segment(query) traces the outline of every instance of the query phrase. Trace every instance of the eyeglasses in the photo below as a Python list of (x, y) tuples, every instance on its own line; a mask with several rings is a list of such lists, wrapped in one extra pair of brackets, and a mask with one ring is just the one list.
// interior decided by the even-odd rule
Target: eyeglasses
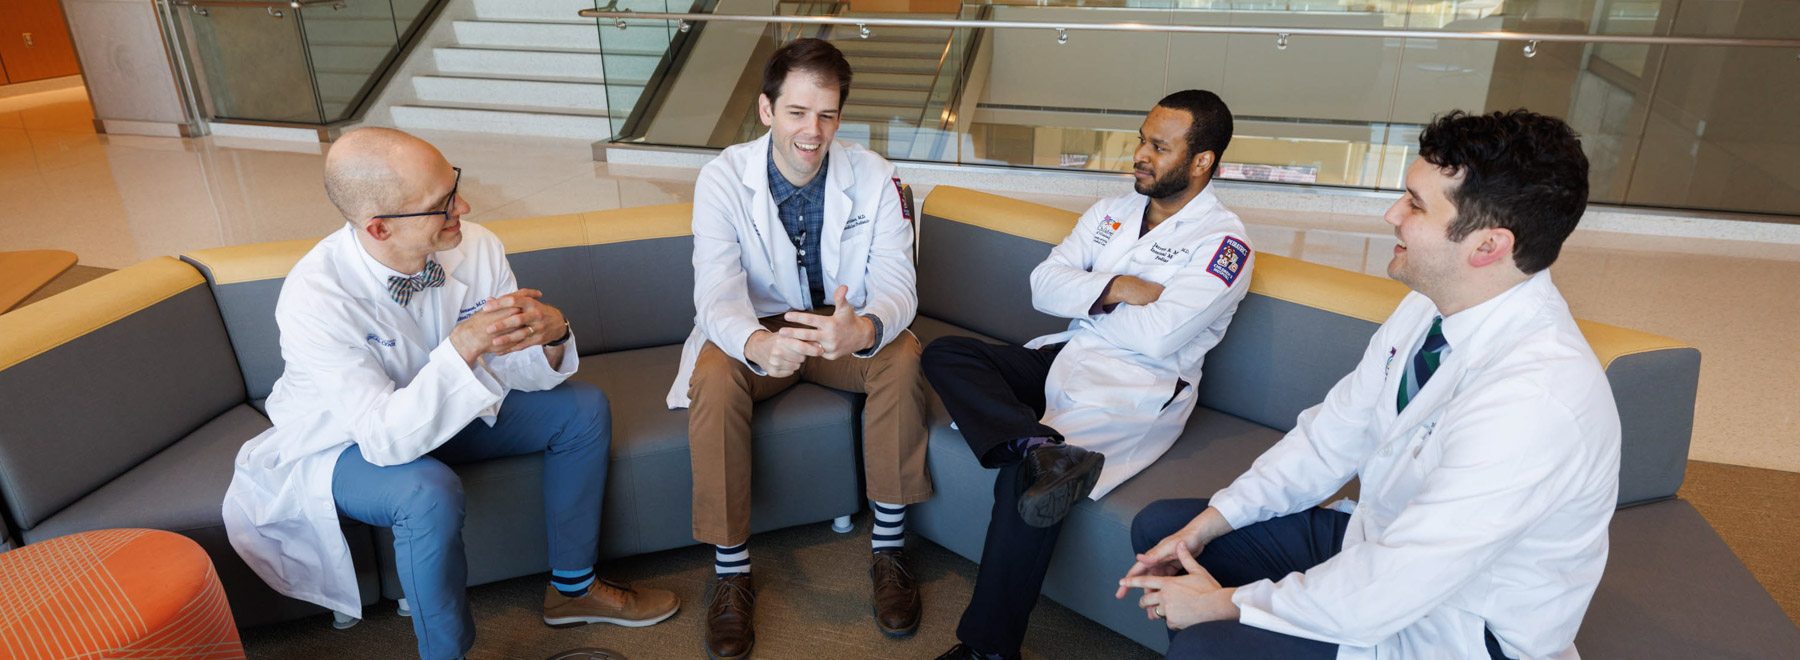
[(453, 167), (455, 175), (452, 189), (441, 210), (417, 213), (380, 215), (372, 216), (373, 219), (391, 219), (443, 215), (446, 219), (454, 207), (456, 202), (460, 182), (461, 168)]

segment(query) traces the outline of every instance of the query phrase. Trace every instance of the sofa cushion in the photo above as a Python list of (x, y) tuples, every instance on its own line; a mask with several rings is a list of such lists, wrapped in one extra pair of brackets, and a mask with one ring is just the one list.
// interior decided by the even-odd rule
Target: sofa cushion
[(1610, 526), (1610, 548), (1606, 570), (1577, 635), (1576, 645), (1583, 657), (1655, 660), (1800, 658), (1800, 630), (1689, 502), (1674, 500), (1618, 509)]
[[(680, 344), (583, 357), (574, 379), (600, 386), (607, 393), (613, 412), (613, 439), (603, 511), (600, 556), (605, 559), (692, 545), (692, 484), (686, 410), (668, 410), (663, 399), (679, 365)], [(755, 405), (752, 423), (754, 465), (752, 531), (758, 532), (827, 520), (859, 511), (862, 498), (856, 450), (856, 396), (804, 382)], [(464, 534), (470, 585), (548, 571), (543, 508), (541, 455), (524, 455), (454, 466), (468, 498)], [(383, 566), (384, 594), (393, 599), (403, 595), (392, 573), (391, 533), (383, 527), (375, 532)]]
[[(240, 404), (26, 532), (25, 541), (34, 543), (74, 533), (111, 528), (152, 528), (180, 533), (196, 541), (208, 552), (226, 589), (237, 623), (244, 627), (320, 613), (324, 609), (279, 595), (264, 584), (231, 548), (221, 515), (221, 504), (232, 476), (234, 457), (245, 442), (270, 426), (267, 419), (249, 406)], [(377, 596), (370, 528), (346, 520), (345, 533), (357, 571), (364, 604), (373, 603)]]
[(271, 426), (269, 420), (248, 406), (240, 403), (172, 445), (25, 532), (27, 543), (90, 530), (120, 527), (141, 527), (177, 532), (222, 525), (221, 504), (233, 474), (233, 460), (244, 443)]
[(691, 204), (673, 204), (503, 221), (486, 224), (504, 242), (520, 286), (543, 290), (546, 301), (561, 308), (581, 335), (579, 345), (583, 355), (683, 343), (693, 326), (693, 272), (687, 265), (692, 255)]
[(268, 397), (285, 364), (280, 352), (279, 335), (274, 312), (285, 277), (295, 263), (318, 243), (318, 239), (303, 239), (202, 250), (182, 255), (181, 259), (199, 271), (208, 283), (230, 338), (231, 346), (237, 358), (248, 398), (261, 399)]
[(109, 274), (57, 296), (0, 317), (0, 401), (6, 401), (6, 413), (0, 416), (0, 488), (16, 528), (27, 531), (244, 400), (246, 394), (217, 308), (199, 273), (171, 258), (158, 258)]
[[(1054, 217), (1010, 216), (1004, 212), (1009, 206), (994, 201), (1011, 199), (940, 185), (926, 200), (918, 231), (917, 280), (920, 314), (1018, 345), (1032, 338), (1065, 330), (1069, 322), (1040, 312), (1033, 307), (1029, 278), (1030, 272), (1073, 227), (1076, 215), (1057, 210)], [(1034, 210), (1048, 207), (1025, 205)]]

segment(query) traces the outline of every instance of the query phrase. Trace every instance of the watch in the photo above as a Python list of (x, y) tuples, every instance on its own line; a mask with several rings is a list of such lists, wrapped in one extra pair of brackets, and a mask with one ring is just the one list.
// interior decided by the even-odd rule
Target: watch
[(572, 326), (565, 319), (565, 332), (562, 337), (544, 344), (545, 347), (553, 347), (560, 346), (568, 342), (572, 337)]

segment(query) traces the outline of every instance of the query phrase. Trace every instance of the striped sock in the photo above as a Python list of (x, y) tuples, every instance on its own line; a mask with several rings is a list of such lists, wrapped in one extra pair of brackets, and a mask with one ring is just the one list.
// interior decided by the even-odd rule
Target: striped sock
[(751, 572), (751, 565), (747, 542), (734, 546), (715, 546), (715, 572), (718, 577), (723, 577), (734, 574), (747, 573)]
[(875, 519), (871, 533), (872, 551), (880, 551), (886, 549), (900, 549), (904, 547), (903, 537), (906, 505), (891, 505), (878, 502), (872, 502), (875, 513)]
[(579, 570), (552, 570), (551, 585), (563, 596), (571, 598), (579, 598), (586, 595), (595, 581), (595, 573), (592, 567)]

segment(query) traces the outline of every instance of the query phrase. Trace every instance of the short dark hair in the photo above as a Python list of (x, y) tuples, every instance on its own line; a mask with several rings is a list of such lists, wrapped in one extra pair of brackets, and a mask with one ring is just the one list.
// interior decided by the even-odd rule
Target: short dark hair
[(839, 91), (839, 108), (841, 109), (849, 94), (852, 77), (851, 66), (840, 50), (825, 40), (802, 37), (783, 46), (772, 55), (765, 68), (761, 93), (773, 102), (779, 97), (782, 86), (790, 73), (800, 72), (817, 76), (828, 81), (835, 78)]
[(1206, 151), (1214, 152), (1214, 162), (1210, 174), (1216, 176), (1222, 156), (1228, 146), (1234, 131), (1232, 114), (1229, 109), (1219, 96), (1210, 91), (1191, 89), (1168, 94), (1158, 102), (1157, 106), (1190, 113), (1191, 123), (1186, 135), (1189, 160)]
[(1562, 119), (1518, 109), (1476, 116), (1457, 110), (1436, 119), (1419, 134), (1419, 155), (1424, 161), (1463, 179), (1448, 195), (1458, 214), (1449, 227), (1448, 238), (1458, 242), (1476, 230), (1498, 227), (1508, 229), (1514, 236), (1513, 258), (1517, 269), (1529, 275), (1549, 267), (1557, 258), (1562, 244), (1576, 227), (1585, 209), (1589, 192), (1588, 163), (1577, 134)]

